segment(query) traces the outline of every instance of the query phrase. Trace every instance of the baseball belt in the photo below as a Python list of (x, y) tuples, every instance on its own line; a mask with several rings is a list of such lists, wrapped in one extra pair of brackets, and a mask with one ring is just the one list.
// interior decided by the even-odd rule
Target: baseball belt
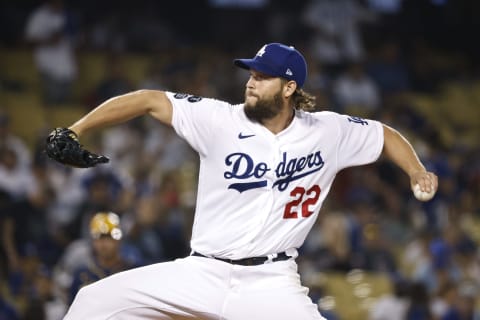
[(249, 266), (254, 266), (264, 264), (269, 261), (274, 262), (279, 261), (283, 261), (292, 258), (286, 254), (286, 252), (277, 253), (276, 257), (271, 258), (263, 256), (261, 257), (253, 257), (235, 260), (208, 256), (202, 254), (194, 251), (191, 255), (200, 257), (209, 258), (217, 260), (236, 265)]

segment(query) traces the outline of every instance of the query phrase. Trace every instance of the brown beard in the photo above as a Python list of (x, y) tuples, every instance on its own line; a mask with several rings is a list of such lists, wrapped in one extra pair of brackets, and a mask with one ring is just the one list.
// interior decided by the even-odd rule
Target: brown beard
[(265, 120), (271, 119), (280, 113), (282, 109), (282, 100), (281, 93), (279, 90), (272, 98), (268, 99), (259, 99), (255, 105), (250, 105), (244, 104), (244, 111), (247, 117), (252, 121), (261, 123)]

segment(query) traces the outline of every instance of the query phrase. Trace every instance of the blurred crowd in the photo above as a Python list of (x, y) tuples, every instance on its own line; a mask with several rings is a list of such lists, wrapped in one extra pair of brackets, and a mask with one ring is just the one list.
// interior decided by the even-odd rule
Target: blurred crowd
[[(156, 1), (140, 0), (133, 3), (106, 1), (50, 1), (3, 2), (0, 6), (0, 50), (31, 49), (41, 87), (28, 88), (0, 73), (0, 93), (40, 95), (44, 108), (51, 110), (71, 103), (83, 105), (85, 113), (108, 98), (137, 89), (160, 89), (241, 102), (247, 74), (232, 66), (232, 58), (252, 56), (265, 42), (281, 42), (294, 45), (307, 57), (309, 73), (305, 90), (316, 95), (318, 110), (328, 110), (379, 120), (399, 130), (409, 139), (428, 168), (439, 176), (439, 191), (431, 202), (422, 203), (413, 198), (408, 177), (383, 159), (372, 165), (341, 171), (298, 260), (300, 271), (315, 303), (326, 294), (324, 287), (311, 281), (317, 273), (363, 271), (386, 275), (392, 286), (391, 293), (381, 297), (369, 308), (368, 319), (447, 320), (480, 320), (480, 113), (480, 66), (477, 58), (480, 48), (475, 40), (480, 6), (476, 1), (422, 0), (306, 0), (291, 2), (262, 0)], [(188, 255), (190, 230), (193, 219), (198, 158), (191, 148), (170, 129), (146, 117), (91, 134), (84, 142), (92, 149), (111, 158), (110, 164), (86, 170), (61, 166), (46, 159), (42, 151), (48, 123), (31, 146), (17, 134), (9, 113), (0, 108), (0, 320), (61, 319), (78, 287), (119, 271)], [(79, 74), (92, 71), (81, 69), (78, 62), (82, 54), (101, 53), (104, 77), (96, 83), (79, 84)], [(133, 80), (126, 56), (132, 52), (149, 58), (148, 66), (138, 82)], [(452, 90), (468, 94), (470, 105), (452, 105), (436, 109), (445, 95)], [(100, 238), (94, 234), (92, 222), (99, 212), (108, 226)], [(329, 320), (340, 319), (341, 307), (322, 311)], [(430, 98), (432, 109), (421, 103)]]

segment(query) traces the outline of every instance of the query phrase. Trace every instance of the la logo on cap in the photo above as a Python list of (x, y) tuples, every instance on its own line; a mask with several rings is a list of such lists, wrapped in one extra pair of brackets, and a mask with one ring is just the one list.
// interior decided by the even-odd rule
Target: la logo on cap
[(256, 56), (262, 57), (263, 55), (263, 53), (264, 55), (266, 51), (265, 50), (267, 45), (265, 45), (257, 52)]

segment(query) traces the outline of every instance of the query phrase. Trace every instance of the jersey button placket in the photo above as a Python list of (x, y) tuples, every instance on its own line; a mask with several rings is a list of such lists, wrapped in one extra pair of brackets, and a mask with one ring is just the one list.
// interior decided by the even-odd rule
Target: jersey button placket
[(267, 180), (267, 186), (262, 191), (268, 193), (268, 197), (265, 202), (265, 211), (258, 212), (257, 216), (258, 226), (262, 226), (258, 230), (256, 235), (249, 241), (250, 249), (255, 249), (259, 244), (259, 239), (263, 233), (265, 223), (266, 223), (274, 205), (274, 194), (272, 186), (276, 178), (275, 167), (278, 161), (278, 140), (274, 137), (268, 137), (269, 141), (269, 146), (267, 151), (266, 149), (264, 154), (266, 159), (269, 170), (264, 176)]

